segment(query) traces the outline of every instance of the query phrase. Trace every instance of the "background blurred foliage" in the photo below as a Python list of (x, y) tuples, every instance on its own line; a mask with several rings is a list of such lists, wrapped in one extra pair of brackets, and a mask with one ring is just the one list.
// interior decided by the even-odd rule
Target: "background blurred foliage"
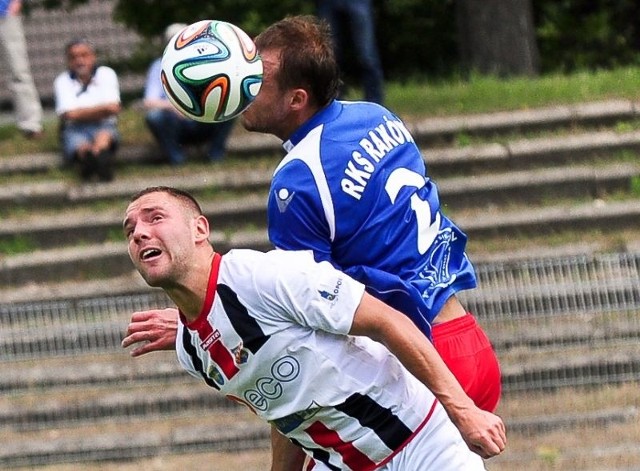
[(636, 65), (640, 63), (640, 3), (636, 0), (535, 0), (533, 4), (538, 43), (542, 64), (542, 72), (568, 72), (587, 69), (610, 68), (627, 65)]
[[(604, 69), (640, 63), (640, 2), (632, 0), (532, 0), (537, 39), (541, 60), (541, 73), (549, 73)], [(444, 79), (461, 74), (461, 67), (457, 41), (455, 0), (373, 0), (376, 7), (377, 35), (386, 77), (400, 82), (418, 77), (434, 79)], [(141, 44), (141, 52), (134, 53), (126, 68), (146, 67), (148, 56), (156, 55), (161, 49), (160, 36), (166, 25), (175, 22), (191, 23), (201, 19), (219, 19), (235, 23), (253, 36), (273, 22), (289, 14), (311, 13), (315, 12), (315, 0), (223, 0), (190, 2), (182, 0), (117, 0), (114, 18), (152, 41)], [(72, 8), (89, 0), (37, 0), (30, 2), (50, 8)], [(347, 77), (355, 72), (347, 68)]]

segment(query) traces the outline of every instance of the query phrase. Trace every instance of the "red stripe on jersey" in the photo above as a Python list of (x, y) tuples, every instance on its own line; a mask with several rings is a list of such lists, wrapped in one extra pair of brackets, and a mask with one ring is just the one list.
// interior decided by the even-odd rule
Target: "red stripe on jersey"
[(201, 347), (209, 352), (210, 357), (222, 370), (227, 379), (231, 379), (239, 370), (236, 365), (233, 357), (231, 353), (223, 344), (219, 339), (220, 335), (219, 331), (214, 329), (207, 319), (212, 307), (215, 297), (221, 257), (218, 253), (215, 253), (213, 258), (205, 301), (202, 309), (197, 319), (190, 323), (184, 323), (191, 330), (196, 330), (201, 341)]
[[(221, 368), (227, 379), (230, 379), (237, 374), (239, 370), (235, 363), (234, 358), (231, 353), (217, 337), (220, 335), (218, 330), (213, 331), (211, 324), (206, 324), (203, 329), (198, 329), (199, 336), (203, 343), (211, 343), (206, 349), (209, 353), (210, 358)], [(213, 342), (210, 337), (214, 336)]]
[(344, 463), (351, 469), (361, 471), (366, 471), (373, 470), (378, 466), (365, 455), (350, 442), (344, 442), (336, 432), (328, 428), (320, 422), (315, 422), (305, 430), (310, 436), (315, 443), (325, 448), (331, 448), (341, 456)]

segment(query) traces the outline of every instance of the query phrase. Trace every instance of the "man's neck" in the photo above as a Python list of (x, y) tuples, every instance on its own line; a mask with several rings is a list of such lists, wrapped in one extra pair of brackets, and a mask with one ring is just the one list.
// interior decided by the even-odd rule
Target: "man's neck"
[(190, 267), (190, 273), (176, 286), (164, 288), (166, 292), (173, 301), (188, 322), (193, 322), (198, 318), (205, 305), (210, 284), (210, 279), (213, 274), (212, 269), (215, 252), (212, 251), (208, 256), (203, 256)]

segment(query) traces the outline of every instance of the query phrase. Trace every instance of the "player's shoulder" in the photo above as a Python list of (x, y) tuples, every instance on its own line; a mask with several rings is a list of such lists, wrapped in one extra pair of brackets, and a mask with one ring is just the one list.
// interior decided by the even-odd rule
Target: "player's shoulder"
[(252, 249), (231, 249), (222, 257), (226, 262), (236, 265), (248, 265), (257, 271), (260, 269), (272, 271), (277, 270), (282, 266), (289, 265), (293, 267), (295, 263), (302, 264), (313, 262), (313, 253), (309, 250), (283, 250), (275, 249), (264, 252)]
[(223, 256), (219, 282), (228, 282), (238, 289), (244, 292), (267, 293), (276, 291), (278, 286), (299, 282), (303, 274), (312, 269), (315, 263), (312, 252), (307, 250), (284, 250), (276, 249), (265, 252), (248, 249), (232, 249)]
[(313, 253), (308, 250), (283, 250), (275, 249), (264, 252), (252, 249), (232, 249), (223, 256), (224, 261), (235, 268), (244, 267), (244, 269), (256, 274), (269, 273), (280, 273), (282, 269), (287, 267), (292, 269), (314, 263)]

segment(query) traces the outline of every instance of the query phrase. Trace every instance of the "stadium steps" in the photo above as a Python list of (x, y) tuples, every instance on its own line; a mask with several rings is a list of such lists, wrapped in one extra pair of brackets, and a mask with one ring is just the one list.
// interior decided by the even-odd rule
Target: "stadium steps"
[[(243, 409), (234, 412), (199, 382), (180, 370), (169, 352), (132, 360), (119, 345), (133, 306), (138, 310), (169, 303), (158, 291), (149, 289), (132, 269), (120, 234), (122, 213), (130, 194), (148, 185), (170, 184), (198, 193), (214, 223), (213, 242), (222, 252), (233, 246), (267, 248), (264, 207), (270, 174), (282, 151), (277, 140), (239, 132), (230, 141), (230, 160), (214, 166), (188, 165), (176, 171), (153, 163), (157, 152), (144, 146), (122, 148), (117, 179), (113, 183), (86, 185), (61, 180), (57, 155), (0, 157), (0, 215), (0, 248), (27, 239), (39, 250), (0, 256), (0, 390), (4, 393), (0, 405), (0, 468), (31, 468), (67, 462), (81, 463), (85, 470), (115, 460), (134, 462), (140, 458), (268, 447), (268, 430)], [(640, 377), (639, 333), (633, 310), (612, 317), (610, 300), (627, 300), (630, 306), (637, 305), (640, 282), (621, 274), (578, 286), (550, 280), (537, 291), (520, 265), (539, 261), (543, 267), (561, 257), (594, 255), (594, 267), (604, 263), (596, 255), (616, 248), (632, 252), (640, 247), (637, 226), (640, 198), (637, 194), (639, 132), (627, 130), (639, 114), (634, 103), (617, 101), (474, 116), (417, 120), (410, 123), (441, 193), (446, 210), (470, 236), (470, 253), (480, 272), (480, 284), (490, 289), (465, 292), (465, 302), (487, 328), (501, 358), (504, 374), (505, 396), (501, 409), (505, 411), (513, 448), (523, 450), (517, 457), (506, 454), (494, 462), (496, 471), (528, 469), (522, 458), (537, 459), (528, 439), (534, 435), (556, 444), (557, 435), (579, 427), (594, 436), (620, 428), (626, 437), (637, 437), (637, 411), (607, 396), (605, 408), (572, 412), (572, 388), (581, 385), (596, 390), (601, 381), (615, 379), (621, 389)], [(618, 441), (621, 448), (576, 444), (576, 452), (588, 457), (624, 450), (626, 441)], [(485, 275), (485, 267), (498, 267), (508, 278), (503, 284)], [(550, 401), (547, 409), (519, 412), (535, 405), (531, 393), (543, 395), (540, 404)], [(453, 143), (470, 137), (473, 144), (461, 148)], [(568, 234), (561, 242), (545, 243), (559, 233)], [(607, 236), (584, 238), (589, 231)]]
[[(0, 262), (0, 293), (35, 283), (59, 283), (69, 280), (81, 281), (93, 278), (108, 278), (128, 275), (132, 267), (121, 235), (121, 212), (89, 214), (82, 210), (79, 215), (70, 211), (61, 215), (37, 216), (32, 223), (24, 219), (5, 220), (0, 230), (0, 241), (23, 237), (41, 248), (31, 252), (5, 256)], [(590, 201), (579, 203), (574, 202), (536, 207), (524, 210), (522, 206), (509, 209), (489, 208), (480, 213), (472, 211), (454, 218), (475, 243), (493, 238), (503, 239), (511, 234), (520, 238), (533, 235), (540, 237), (571, 231), (601, 231), (616, 233), (621, 230), (638, 229), (640, 218), (640, 200), (633, 199), (603, 203)], [(225, 252), (234, 247), (266, 249), (270, 247), (265, 228), (264, 196), (251, 195), (240, 199), (223, 202), (204, 202), (203, 209), (213, 222), (212, 242), (218, 251)], [(526, 191), (526, 184), (518, 190)]]

